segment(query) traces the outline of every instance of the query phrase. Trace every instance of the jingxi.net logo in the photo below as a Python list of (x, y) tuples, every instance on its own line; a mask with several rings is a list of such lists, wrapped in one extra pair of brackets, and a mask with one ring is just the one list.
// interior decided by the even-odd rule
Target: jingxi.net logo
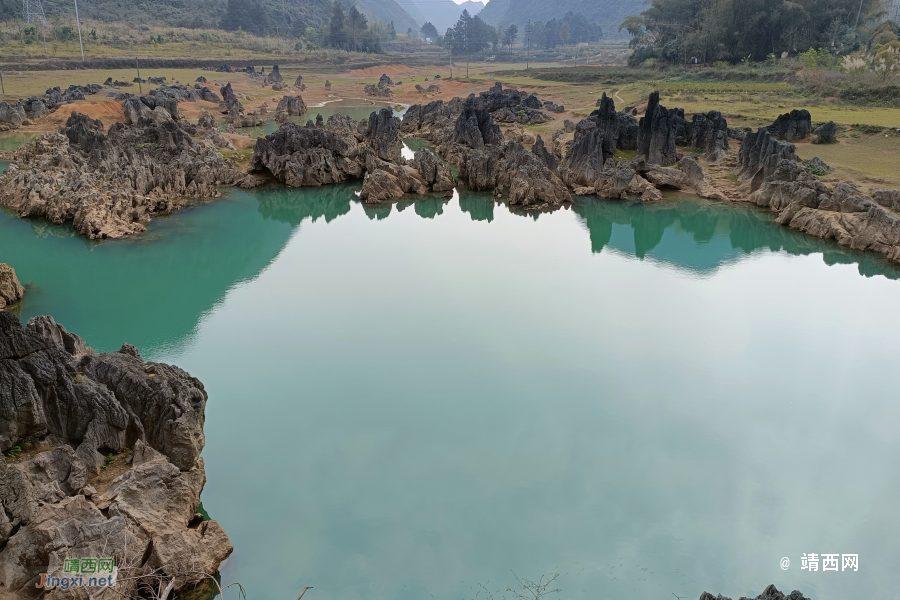
[(40, 581), (34, 585), (38, 588), (59, 588), (63, 590), (81, 587), (85, 588), (106, 587), (112, 587), (116, 582), (117, 569), (112, 558), (75, 558), (64, 560), (62, 572), (45, 573), (40, 575)]

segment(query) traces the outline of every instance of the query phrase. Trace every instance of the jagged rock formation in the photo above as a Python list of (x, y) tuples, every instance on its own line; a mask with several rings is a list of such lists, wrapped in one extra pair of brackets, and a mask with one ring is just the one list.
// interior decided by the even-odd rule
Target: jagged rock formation
[(678, 109), (667, 109), (659, 104), (659, 92), (652, 92), (645, 115), (639, 122), (638, 140), (640, 153), (644, 155), (649, 163), (665, 166), (675, 164), (678, 159), (676, 147), (679, 132), (683, 140), (686, 129), (683, 112)]
[(416, 105), (410, 106), (405, 114), (401, 123), (401, 131), (406, 134), (428, 140), (438, 145), (450, 142), (454, 134), (455, 124), (462, 110), (462, 100), (457, 97), (447, 103), (441, 100), (437, 100), (425, 105)]
[(0, 103), (0, 131), (6, 131), (10, 129), (17, 129), (26, 124), (31, 124), (21, 102), (11, 105), (4, 101)]
[(461, 154), (459, 166), (459, 178), (474, 190), (494, 190), (499, 195), (508, 189), (508, 200), (511, 205), (517, 205), (534, 210), (557, 208), (571, 201), (571, 194), (556, 173), (552, 172), (541, 159), (516, 142), (510, 142), (504, 146), (486, 145), (480, 149), (471, 149)]
[(283, 77), (280, 72), (278, 64), (273, 65), (273, 69), (267, 77), (267, 80), (271, 83), (281, 83), (284, 81)]
[(303, 77), (302, 75), (298, 75), (295, 81), (294, 86), (294, 87), (298, 87), (298, 88), (304, 85), (303, 82)]
[(879, 204), (891, 209), (900, 211), (900, 190), (873, 190), (873, 199)]
[[(787, 595), (783, 594), (773, 585), (769, 585), (763, 592), (754, 599), (743, 597), (739, 600), (808, 600), (802, 593), (796, 590)], [(703, 592), (698, 600), (731, 600), (721, 595), (714, 596), (707, 592)]]
[(776, 139), (789, 142), (806, 139), (812, 134), (811, 116), (808, 110), (803, 109), (801, 110), (793, 110), (789, 113), (778, 116), (774, 123), (767, 128)]
[(250, 171), (268, 171), (278, 180), (292, 187), (314, 187), (361, 178), (366, 171), (367, 157), (372, 155), (381, 160), (390, 161), (399, 159), (402, 145), (399, 136), (399, 122), (389, 109), (383, 109), (377, 113), (372, 113), (368, 121), (357, 121), (342, 115), (332, 115), (323, 127), (309, 122), (303, 127), (290, 122), (284, 124), (274, 133), (257, 140), (250, 164)]
[(230, 82), (220, 90), (223, 100), (223, 101), (220, 105), (220, 111), (224, 114), (234, 115), (243, 113), (244, 108), (233, 89)]
[(421, 84), (416, 84), (415, 87), (417, 91), (424, 94), (427, 93), (436, 93), (440, 92), (440, 86), (433, 84), (428, 85), (427, 88), (420, 85)]
[[(115, 558), (118, 568), (117, 591), (127, 596), (136, 593), (139, 578), (157, 574), (172, 582), (173, 590), (194, 591), (195, 585), (204, 588), (233, 548), (217, 521), (205, 521), (197, 512), (206, 474), (200, 453), (205, 443), (203, 431), (207, 395), (201, 382), (175, 366), (144, 362), (135, 348), (126, 344), (117, 353), (97, 354), (78, 336), (70, 333), (49, 317), (35, 317), (24, 328), (12, 314), (0, 312), (0, 414), (0, 452), (27, 443), (35, 450), (12, 462), (0, 461), (0, 588), (14, 596), (29, 595), (41, 572), (62, 576), (64, 559), (79, 557)], [(134, 448), (130, 466), (104, 490), (96, 489), (93, 480), (100, 473), (106, 454), (126, 452), (126, 448)], [(57, 592), (54, 597), (75, 597)]]
[(499, 145), (503, 143), (503, 136), (499, 127), (494, 122), (489, 113), (485, 110), (477, 108), (477, 104), (471, 96), (463, 104), (455, 123), (452, 140), (453, 144), (461, 144), (477, 150), (483, 149), (487, 145)]
[(418, 195), (423, 195), (429, 192), (430, 188), (419, 172), (412, 166), (392, 163), (381, 160), (370, 154), (367, 161), (366, 174), (360, 194), (360, 199), (368, 204), (389, 202), (399, 199), (405, 194), (410, 193)]
[(220, 196), (218, 185), (256, 186), (256, 179), (238, 170), (237, 164), (222, 157), (212, 144), (195, 142), (181, 125), (173, 121), (140, 123), (130, 127), (116, 122), (105, 133), (102, 122), (73, 112), (63, 129), (56, 133), (48, 134), (14, 152), (9, 169), (0, 179), (0, 204), (16, 210), (21, 217), (45, 218), (54, 223), (72, 222), (76, 230), (92, 239), (122, 236), (143, 231), (152, 214), (167, 214), (183, 208), (186, 198), (214, 198)]
[(776, 222), (824, 239), (834, 239), (838, 244), (858, 250), (868, 250), (876, 252), (895, 262), (900, 262), (900, 218), (863, 193), (852, 183), (838, 183), (830, 190), (797, 159), (794, 146), (777, 140), (767, 128), (762, 128), (757, 132), (746, 136), (739, 155), (740, 176), (748, 201), (768, 208), (777, 214)]
[(558, 105), (551, 101), (544, 101), (543, 105), (544, 109), (545, 109), (551, 112), (557, 113), (561, 113), (565, 112), (565, 107), (562, 105)]
[(325, 84), (325, 90), (330, 92), (332, 85), (330, 81), (326, 79)]
[(178, 101), (161, 95), (145, 96), (126, 98), (123, 102), (123, 120), (126, 125), (133, 125), (146, 126), (151, 123), (160, 123), (180, 119), (182, 115), (178, 109)]
[(203, 109), (200, 113), (197, 125), (197, 129), (208, 130), (219, 130), (218, 125), (213, 115), (207, 110)]
[(307, 106), (301, 96), (297, 95), (298, 96), (284, 96), (279, 102), (276, 108), (276, 113), (284, 113), (289, 116), (303, 116), (307, 111)]
[(453, 190), (456, 183), (454, 179), (449, 165), (442, 160), (428, 149), (423, 148), (416, 151), (411, 165), (417, 170), (425, 182), (433, 192), (449, 192)]
[(4, 263), (0, 263), (0, 310), (18, 302), (24, 297), (25, 290), (17, 278), (15, 271), (12, 267)]
[[(366, 96), (386, 98), (393, 98), (393, 93), (389, 86), (382, 81), (380, 81), (376, 84), (366, 84), (364, 88)], [(325, 89), (329, 89), (328, 85)]]
[(741, 140), (745, 138), (746, 134), (746, 130), (736, 127), (729, 127), (727, 131), (728, 136), (730, 139)]
[[(521, 104), (496, 108), (492, 108), (490, 101), (486, 101), (485, 94), (492, 94), (483, 92), (476, 102), (476, 106), (490, 113), (494, 120), (501, 123), (516, 123), (526, 125), (542, 124), (548, 119), (540, 109), (542, 105), (534, 95), (527, 95), (523, 92), (517, 92), (523, 95), (524, 99)], [(517, 93), (516, 90), (506, 90), (510, 92)], [(499, 82), (495, 87), (500, 86)]]
[(395, 160), (400, 157), (402, 142), (400, 138), (400, 119), (394, 117), (392, 109), (384, 108), (379, 111), (370, 114), (364, 135), (368, 145), (378, 158), (386, 161)]
[(720, 162), (725, 158), (728, 147), (728, 128), (726, 119), (717, 111), (711, 111), (705, 114), (694, 114), (690, 130), (690, 143), (692, 147), (700, 150), (703, 158), (710, 162)]
[(204, 76), (200, 75), (195, 81), (197, 83), (201, 83), (205, 84), (209, 82), (207, 80)]
[(813, 174), (820, 175), (834, 172), (834, 168), (833, 168), (818, 157), (814, 157), (814, 158), (802, 161), (810, 170)]
[(532, 153), (540, 159), (551, 172), (556, 172), (559, 165), (559, 159), (547, 150), (540, 135), (538, 135), (531, 149)]
[(834, 121), (830, 121), (820, 126), (813, 131), (814, 136), (811, 142), (818, 144), (830, 144), (837, 143), (837, 135), (838, 129), (837, 125)]

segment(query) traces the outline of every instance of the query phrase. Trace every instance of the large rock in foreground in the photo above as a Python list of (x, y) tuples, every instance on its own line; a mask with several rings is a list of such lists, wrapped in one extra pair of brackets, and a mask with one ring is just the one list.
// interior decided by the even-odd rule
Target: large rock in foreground
[[(200, 454), (204, 445), (203, 428), (207, 395), (201, 382), (175, 366), (144, 362), (135, 348), (126, 345), (117, 353), (97, 354), (50, 317), (35, 317), (24, 328), (12, 314), (0, 312), (0, 452), (27, 450), (13, 461), (0, 460), (0, 496), (4, 510), (0, 512), (0, 589), (15, 596), (29, 595), (42, 572), (61, 577), (65, 558), (114, 558), (119, 569), (116, 590), (128, 598), (142, 582), (170, 582), (174, 590), (193, 591), (196, 586), (209, 585), (221, 562), (233, 551), (226, 534), (216, 521), (205, 521), (196, 513), (206, 476)], [(123, 472), (106, 485), (98, 478), (108, 455), (125, 454), (133, 447), (130, 465), (121, 460)], [(57, 590), (53, 598), (77, 598), (76, 590)]]
[(4, 263), (0, 263), (0, 309), (3, 309), (10, 305), (14, 304), (23, 298), (25, 291), (16, 276), (15, 269)]

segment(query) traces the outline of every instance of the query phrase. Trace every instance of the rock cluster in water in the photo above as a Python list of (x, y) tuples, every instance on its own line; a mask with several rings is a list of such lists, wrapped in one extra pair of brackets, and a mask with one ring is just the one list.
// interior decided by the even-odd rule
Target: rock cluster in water
[[(0, 311), (0, 406), (0, 452), (18, 456), (9, 462), (0, 459), (0, 588), (13, 595), (28, 594), (43, 572), (62, 576), (64, 560), (75, 558), (114, 558), (118, 567), (117, 590), (129, 598), (141, 583), (171, 582), (173, 591), (187, 591), (210, 584), (221, 562), (233, 552), (227, 536), (216, 521), (205, 521), (197, 512), (206, 477), (201, 453), (205, 442), (203, 429), (207, 396), (202, 383), (177, 367), (144, 361), (134, 347), (125, 344), (119, 352), (99, 354), (90, 349), (82, 338), (68, 332), (50, 317), (34, 317), (24, 328), (12, 314)], [(108, 455), (134, 453), (120, 462), (122, 472), (111, 480), (102, 478)]]
[(267, 171), (280, 181), (292, 187), (321, 186), (361, 178), (366, 171), (367, 156), (371, 154), (382, 161), (393, 161), (399, 159), (402, 143), (399, 136), (399, 119), (393, 117), (391, 109), (383, 109), (378, 112), (373, 112), (368, 121), (357, 121), (342, 115), (332, 115), (326, 123), (314, 124), (311, 120), (304, 127), (293, 123), (285, 123), (274, 133), (257, 140), (250, 164), (251, 171)]
[(0, 204), (14, 209), (23, 217), (42, 217), (54, 223), (71, 222), (77, 231), (92, 239), (118, 237), (143, 231), (152, 214), (169, 214), (183, 207), (187, 198), (212, 198), (220, 196), (218, 185), (256, 186), (254, 177), (239, 171), (236, 163), (221, 156), (210, 141), (196, 142), (185, 128), (192, 127), (170, 120), (141, 120), (132, 126), (115, 123), (106, 132), (101, 121), (73, 112), (60, 132), (48, 134), (14, 152), (7, 172), (0, 177)]

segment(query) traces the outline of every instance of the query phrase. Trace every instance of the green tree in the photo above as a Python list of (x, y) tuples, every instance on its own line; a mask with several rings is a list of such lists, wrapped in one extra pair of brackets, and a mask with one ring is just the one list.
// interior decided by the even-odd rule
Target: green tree
[(515, 43), (518, 33), (518, 27), (514, 24), (512, 24), (504, 30), (502, 36), (502, 43), (508, 47), (510, 54), (512, 44)]
[(348, 37), (346, 33), (346, 15), (342, 5), (338, 2), (334, 2), (329, 28), (328, 45), (335, 48), (343, 49), (347, 49), (347, 43)]
[(425, 22), (421, 28), (420, 32), (424, 39), (429, 39), (435, 41), (439, 34), (435, 26), (430, 22)]

